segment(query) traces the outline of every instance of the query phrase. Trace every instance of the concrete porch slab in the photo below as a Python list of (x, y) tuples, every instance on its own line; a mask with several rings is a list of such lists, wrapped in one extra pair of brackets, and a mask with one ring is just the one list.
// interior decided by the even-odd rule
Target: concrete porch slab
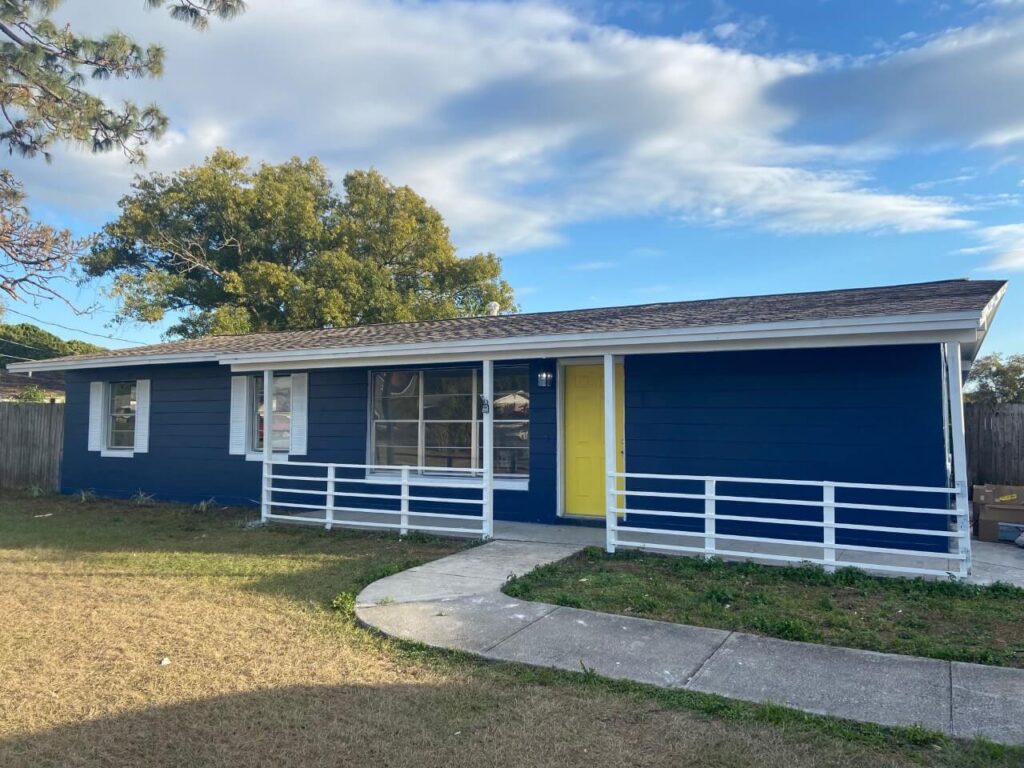
[(888, 725), (920, 725), (933, 730), (948, 732), (950, 725), (949, 663), (943, 661), (794, 642), (734, 633), (713, 656), (689, 684), (691, 689), (754, 702), (769, 702), (798, 708), (809, 712)]

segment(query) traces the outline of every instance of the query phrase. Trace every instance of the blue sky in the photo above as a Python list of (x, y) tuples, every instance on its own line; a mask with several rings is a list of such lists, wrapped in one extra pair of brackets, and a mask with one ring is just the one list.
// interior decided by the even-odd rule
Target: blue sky
[[(201, 35), (143, 8), (142, 0), (68, 0), (60, 13), (83, 31), (104, 31), (110, 19), (141, 40), (165, 43), (169, 56), (162, 81), (104, 85), (110, 96), (158, 101), (172, 119), (171, 131), (151, 148), (148, 170), (168, 171), (198, 162), (219, 144), (274, 163), (293, 155), (321, 157), (338, 181), (351, 168), (377, 167), (396, 183), (409, 184), (442, 211), (463, 254), (485, 249), (499, 253), (524, 311), (925, 281), (955, 277), (1014, 279), (1024, 271), (1024, 3), (1013, 0), (858, 2), (835, 0), (633, 2), (389, 2), (385, 0), (251, 0), (248, 14)], [(134, 172), (120, 156), (65, 150), (52, 162), (10, 160), (25, 180), (34, 214), (85, 235), (113, 216)], [(111, 302), (95, 284), (78, 290), (77, 303), (103, 305), (92, 316), (77, 316), (55, 303), (9, 306), (11, 323), (27, 315), (81, 330), (50, 328), (62, 336), (98, 341), (83, 332), (156, 342), (171, 323), (112, 326)], [(1012, 285), (984, 351), (1024, 352), (1024, 296)]]

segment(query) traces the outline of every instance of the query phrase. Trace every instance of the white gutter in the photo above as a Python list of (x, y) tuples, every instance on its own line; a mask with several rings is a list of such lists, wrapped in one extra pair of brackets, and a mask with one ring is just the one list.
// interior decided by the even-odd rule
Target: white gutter
[(974, 311), (821, 320), (739, 324), (656, 330), (568, 333), (471, 340), (294, 349), (268, 352), (186, 352), (159, 354), (125, 355), (56, 361), (31, 361), (8, 365), (9, 370), (21, 372), (86, 369), (180, 363), (218, 362), (240, 371), (272, 365), (276, 367), (309, 367), (352, 366), (385, 358), (450, 358), (463, 356), (475, 359), (512, 359), (530, 356), (553, 356), (561, 353), (600, 350), (637, 351), (715, 350), (754, 344), (759, 347), (828, 346), (959, 341), (977, 346), (1003, 292), (999, 293), (981, 313)]

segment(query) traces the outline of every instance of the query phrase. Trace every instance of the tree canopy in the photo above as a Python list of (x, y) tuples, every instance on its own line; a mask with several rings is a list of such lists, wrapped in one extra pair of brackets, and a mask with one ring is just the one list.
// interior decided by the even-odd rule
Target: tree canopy
[(992, 405), (1007, 403), (1024, 403), (1024, 354), (1011, 355), (1004, 358), (996, 353), (976, 359), (973, 364), (967, 384), (965, 395), (968, 402)]
[(121, 319), (154, 323), (170, 311), (181, 317), (167, 335), (182, 337), (441, 318), (482, 314), (488, 302), (497, 301), (505, 311), (515, 311), (512, 288), (501, 277), (501, 260), (489, 253), (460, 259), (440, 213), (409, 187), (395, 186), (374, 170), (346, 174), (340, 194), (317, 158), (251, 167), (247, 158), (220, 148), (205, 163), (170, 174), (138, 175), (129, 194), (121, 199), (119, 218), (105, 226), (90, 253), (81, 260), (88, 276), (111, 276)]
[[(145, 144), (165, 132), (167, 119), (156, 105), (140, 106), (128, 100), (114, 107), (90, 89), (90, 84), (112, 79), (159, 77), (163, 68), (164, 50), (158, 45), (143, 46), (118, 31), (97, 37), (80, 35), (52, 18), (63, 0), (0, 0), (0, 144), (10, 153), (30, 157), (42, 155), (49, 161), (52, 145), (62, 141), (87, 146), (95, 153), (119, 149), (133, 162), (143, 161)], [(27, 213), (21, 183), (7, 171), (0, 171), (0, 289), (10, 298), (62, 297), (60, 282), (86, 243), (68, 232), (33, 221)], [(242, 0), (144, 0), (150, 8), (168, 7), (171, 17), (202, 30), (211, 16), (226, 19), (240, 14), (246, 7)]]
[(8, 363), (24, 359), (37, 360), (76, 354), (103, 351), (103, 347), (76, 340), (65, 340), (34, 325), (26, 323), (6, 324), (0, 323), (0, 368), (6, 367)]

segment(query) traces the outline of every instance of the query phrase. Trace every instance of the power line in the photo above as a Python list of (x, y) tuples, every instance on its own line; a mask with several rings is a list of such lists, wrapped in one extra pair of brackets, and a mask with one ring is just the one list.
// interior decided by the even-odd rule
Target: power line
[(45, 321), (28, 314), (6, 307), (3, 312), (9, 312), (45, 325), (49, 325), (71, 331), (76, 333), (80, 333), (91, 336), (111, 340), (121, 341), (132, 344), (146, 345), (147, 342), (138, 341), (107, 335), (99, 334), (64, 325), (51, 321)]
[(4, 343), (11, 344), (29, 349), (45, 352), (52, 352), (55, 350), (42, 348), (13, 340), (4, 336), (0, 335), (0, 343)]

